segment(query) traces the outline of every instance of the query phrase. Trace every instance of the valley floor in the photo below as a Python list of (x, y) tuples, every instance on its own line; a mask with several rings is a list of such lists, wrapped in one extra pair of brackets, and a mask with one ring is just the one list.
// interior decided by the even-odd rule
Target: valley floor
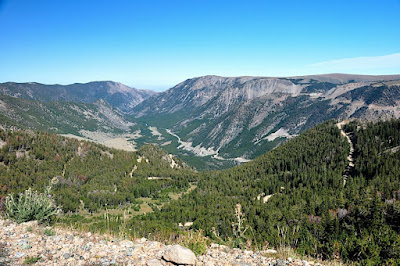
[(138, 137), (138, 133), (136, 132), (132, 134), (116, 134), (100, 132), (83, 131), (80, 133), (86, 137), (82, 137), (71, 134), (60, 134), (63, 136), (80, 140), (92, 141), (93, 142), (104, 145), (108, 147), (126, 151), (136, 151), (136, 143), (129, 139), (134, 139)]
[(194, 262), (195, 265), (323, 265), (314, 262), (291, 258), (281, 259), (275, 257), (264, 257), (261, 252), (256, 252), (229, 248), (221, 245), (213, 244), (208, 249), (205, 255), (195, 256), (190, 250), (176, 245), (172, 246), (153, 241), (149, 241), (144, 238), (131, 241), (121, 239), (106, 235), (99, 235), (86, 232), (73, 231), (61, 228), (53, 228), (40, 226), (35, 222), (17, 224), (8, 220), (0, 220), (0, 265), (17, 265), (26, 264), (49, 265), (108, 265), (112, 264), (123, 265), (169, 265), (184, 264)]

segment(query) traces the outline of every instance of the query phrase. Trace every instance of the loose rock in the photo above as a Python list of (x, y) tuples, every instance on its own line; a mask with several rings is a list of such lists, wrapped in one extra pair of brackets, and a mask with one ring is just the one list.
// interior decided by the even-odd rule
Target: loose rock
[[(289, 258), (287, 260), (265, 257), (261, 255), (269, 252), (252, 252), (216, 244), (211, 245), (204, 255), (196, 256), (192, 251), (179, 245), (169, 246), (155, 241), (151, 241), (144, 238), (135, 240), (107, 239), (103, 236), (90, 233), (85, 233), (59, 228), (50, 228), (55, 232), (55, 236), (48, 236), (43, 234), (45, 228), (41, 227), (35, 222), (17, 224), (8, 220), (0, 220), (0, 265), (22, 265), (27, 257), (41, 257), (39, 265), (110, 265), (169, 266), (176, 264), (183, 264), (205, 266), (236, 265), (240, 266), (255, 265), (294, 265), (299, 266), (312, 264), (306, 261), (296, 260)], [(268, 251), (275, 257), (277, 252), (273, 250)]]
[(147, 266), (163, 266), (163, 265), (160, 261), (156, 259), (151, 259), (153, 260), (148, 260), (147, 262)]

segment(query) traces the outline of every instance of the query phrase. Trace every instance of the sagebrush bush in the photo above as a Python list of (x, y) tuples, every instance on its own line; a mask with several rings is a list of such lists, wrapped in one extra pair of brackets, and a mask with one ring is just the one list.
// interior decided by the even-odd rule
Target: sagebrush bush
[(202, 229), (197, 231), (192, 231), (184, 232), (177, 237), (176, 241), (177, 243), (190, 249), (197, 255), (202, 255), (206, 254), (208, 245), (210, 244), (210, 239), (204, 236)]
[(34, 191), (30, 188), (23, 193), (21, 193), (16, 197), (12, 194), (6, 197), (5, 204), (5, 213), (10, 219), (14, 220), (18, 223), (26, 222), (36, 220), (40, 223), (49, 222), (53, 219), (54, 216), (57, 212), (58, 208), (55, 202), (52, 198), (50, 193), (51, 187), (47, 187), (45, 193), (39, 193), (36, 191)]

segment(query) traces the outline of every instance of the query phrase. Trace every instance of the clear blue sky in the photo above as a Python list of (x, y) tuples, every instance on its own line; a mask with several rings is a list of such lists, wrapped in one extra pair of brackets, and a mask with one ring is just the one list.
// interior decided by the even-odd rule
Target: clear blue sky
[(133, 1), (69, 0), (65, 1), (51, 0), (0, 0), (0, 82), (11, 81), (23, 82), (34, 81), (51, 84), (56, 83), (65, 84), (98, 80), (115, 80), (134, 87), (160, 90), (168, 88), (188, 78), (210, 74), (226, 76), (254, 75), (261, 76), (282, 76), (336, 72), (370, 74), (400, 74), (400, 0), (339, 0), (293, 1), (211, 0), (167, 0), (163, 1), (149, 0)]

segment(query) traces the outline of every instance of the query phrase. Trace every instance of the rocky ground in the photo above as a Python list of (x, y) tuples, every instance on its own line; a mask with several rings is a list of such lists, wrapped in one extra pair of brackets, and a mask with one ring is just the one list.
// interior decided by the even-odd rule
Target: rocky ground
[(17, 224), (8, 220), (0, 220), (0, 265), (17, 265), (26, 264), (49, 265), (108, 265), (112, 264), (121, 265), (147, 265), (151, 266), (164, 265), (236, 265), (240, 266), (251, 265), (319, 265), (317, 263), (288, 258), (287, 260), (273, 258), (263, 256), (261, 252), (257, 252), (228, 248), (222, 245), (212, 244), (205, 255), (195, 256), (193, 252), (186, 248), (176, 245), (165, 245), (161, 243), (147, 240), (143, 238), (134, 241), (126, 240), (121, 240), (85, 232), (72, 231), (61, 228), (55, 228), (38, 226), (37, 222), (32, 222)]

